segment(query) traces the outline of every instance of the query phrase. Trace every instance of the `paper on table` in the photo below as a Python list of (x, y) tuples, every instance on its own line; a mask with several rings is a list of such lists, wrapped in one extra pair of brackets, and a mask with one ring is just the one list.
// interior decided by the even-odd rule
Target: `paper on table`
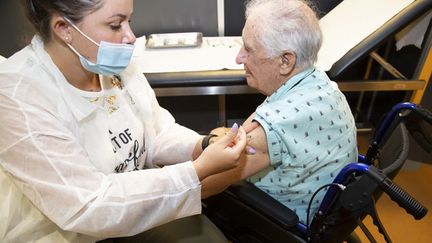
[(144, 73), (169, 72), (192, 71), (223, 70), (221, 69), (243, 69), (243, 65), (239, 65), (235, 63), (236, 56), (241, 47), (242, 43), (241, 37), (204, 37), (202, 45), (200, 47), (155, 49), (145, 49), (145, 37), (137, 38), (136, 49), (134, 54)]
[(405, 46), (412, 45), (416, 45), (419, 49), (423, 48), (421, 46), (423, 42), (424, 37), (427, 32), (427, 29), (429, 25), (430, 21), (432, 17), (432, 13), (431, 10), (428, 14), (423, 16), (419, 19), (409, 25), (402, 30), (395, 36), (396, 42), (396, 50), (398, 51)]
[(320, 24), (323, 34), (323, 44), (318, 55), (317, 66), (327, 71), (331, 68), (333, 64), (341, 58), (350, 50), (390, 19), (415, 0), (343, 0), (340, 4), (321, 19)]

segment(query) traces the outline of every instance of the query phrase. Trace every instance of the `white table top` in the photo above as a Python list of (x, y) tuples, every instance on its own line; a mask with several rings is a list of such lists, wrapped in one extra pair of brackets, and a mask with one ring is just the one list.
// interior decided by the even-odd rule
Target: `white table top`
[[(323, 44), (318, 55), (318, 60), (316, 65), (326, 71), (330, 70), (333, 64), (341, 58), (350, 50), (390, 19), (414, 1), (415, 0), (345, 0), (322, 18), (320, 23), (323, 34)], [(236, 70), (243, 69), (243, 65), (239, 65), (235, 63), (235, 58), (242, 45), (242, 41), (241, 37), (203, 37), (203, 42), (200, 47), (155, 49), (145, 49), (145, 37), (137, 38), (135, 55), (142, 64), (142, 72), (147, 73), (174, 72), (189, 71), (203, 71), (229, 69)]]

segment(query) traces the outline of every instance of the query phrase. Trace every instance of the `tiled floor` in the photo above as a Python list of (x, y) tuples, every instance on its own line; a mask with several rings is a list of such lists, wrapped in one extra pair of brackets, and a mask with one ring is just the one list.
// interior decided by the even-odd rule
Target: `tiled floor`
[[(427, 243), (432, 242), (432, 164), (422, 164), (415, 162), (408, 161), (403, 169), (399, 173), (393, 181), (419, 201), (423, 205), (429, 209), (429, 213), (422, 219), (417, 222), (412, 216), (408, 214), (386, 195), (384, 195), (377, 201), (377, 210), (382, 223), (393, 242), (398, 243)], [(378, 242), (385, 242), (381, 235), (377, 231), (370, 218), (366, 218), (364, 222), (372, 233)], [(359, 135), (359, 144), (360, 150), (364, 150), (364, 140), (367, 134)], [(356, 231), (363, 242), (370, 242), (358, 228)]]

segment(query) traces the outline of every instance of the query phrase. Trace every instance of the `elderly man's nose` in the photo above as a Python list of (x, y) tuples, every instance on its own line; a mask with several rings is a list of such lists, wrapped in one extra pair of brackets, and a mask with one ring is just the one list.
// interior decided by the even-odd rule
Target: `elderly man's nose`
[(236, 63), (239, 64), (244, 64), (245, 58), (246, 58), (246, 54), (243, 47), (242, 47), (238, 53), (236, 57)]

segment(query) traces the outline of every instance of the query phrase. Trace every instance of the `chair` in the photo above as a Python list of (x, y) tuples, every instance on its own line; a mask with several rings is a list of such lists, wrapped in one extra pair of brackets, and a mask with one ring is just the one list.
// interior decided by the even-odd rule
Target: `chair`
[(233, 243), (284, 242), (341, 242), (345, 240), (349, 242), (360, 242), (353, 232), (359, 225), (371, 242), (375, 242), (372, 236), (362, 222), (366, 215), (370, 215), (388, 243), (392, 241), (380, 221), (375, 208), (375, 202), (383, 192), (387, 194), (417, 220), (422, 219), (426, 214), (428, 210), (402, 189), (391, 181), (407, 159), (409, 147), (408, 131), (404, 121), (413, 114), (417, 115), (432, 125), (432, 113), (411, 103), (399, 103), (386, 116), (376, 133), (365, 156), (360, 155), (357, 162), (349, 164), (340, 171), (332, 184), (325, 185), (316, 191), (326, 188), (328, 189), (318, 212), (311, 216), (311, 223), (302, 224), (295, 213), (253, 185), (247, 182), (242, 182), (232, 186), (224, 192), (203, 201), (204, 212), (227, 236)]

